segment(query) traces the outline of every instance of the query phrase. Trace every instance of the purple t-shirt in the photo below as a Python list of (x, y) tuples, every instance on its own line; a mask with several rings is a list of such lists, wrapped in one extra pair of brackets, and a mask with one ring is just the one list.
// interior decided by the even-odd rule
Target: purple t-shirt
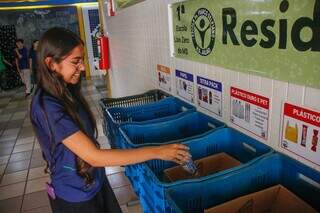
[[(47, 94), (41, 89), (39, 89), (33, 98), (31, 114), (31, 117), (35, 125), (35, 130), (42, 150), (46, 158), (53, 166), (51, 177), (53, 187), (57, 196), (69, 202), (77, 202), (86, 201), (94, 197), (94, 196), (101, 188), (103, 183), (106, 179), (104, 168), (93, 168), (92, 175), (94, 182), (90, 186), (86, 186), (84, 179), (77, 174), (76, 169), (76, 155), (66, 147), (62, 142), (64, 139), (80, 130), (76, 124), (66, 112), (63, 105), (55, 98)], [(79, 105), (79, 112), (82, 123), (85, 125), (86, 132), (93, 138), (94, 132), (87, 112)], [(50, 138), (48, 125), (50, 125), (54, 137)], [(43, 99), (43, 110), (42, 108), (40, 99)], [(44, 113), (45, 110), (47, 117), (47, 119)], [(52, 155), (52, 150), (54, 151)]]

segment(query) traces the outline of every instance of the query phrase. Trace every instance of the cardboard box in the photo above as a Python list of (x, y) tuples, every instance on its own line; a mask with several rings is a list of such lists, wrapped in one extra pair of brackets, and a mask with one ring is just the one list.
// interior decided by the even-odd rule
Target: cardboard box
[(222, 204), (211, 208), (204, 211), (206, 213), (222, 213), (226, 212), (231, 213), (264, 213), (268, 212), (273, 213), (283, 213), (287, 212), (294, 213), (313, 213), (317, 212), (310, 206), (294, 194), (281, 185), (277, 185), (267, 189), (243, 196)]
[(198, 169), (197, 175), (193, 175), (189, 173), (181, 166), (179, 166), (171, 168), (164, 170), (165, 178), (166, 182), (173, 182), (179, 180), (197, 178), (215, 173), (221, 171), (237, 166), (241, 164), (240, 162), (229, 155), (223, 152), (213, 155), (194, 161)]

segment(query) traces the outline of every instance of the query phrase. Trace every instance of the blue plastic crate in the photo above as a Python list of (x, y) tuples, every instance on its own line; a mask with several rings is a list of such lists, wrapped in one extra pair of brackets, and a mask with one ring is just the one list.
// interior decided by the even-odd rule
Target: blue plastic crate
[(102, 111), (105, 111), (105, 109), (115, 107), (129, 107), (142, 105), (159, 101), (167, 97), (170, 97), (171, 95), (167, 93), (160, 90), (151, 90), (144, 93), (135, 95), (122, 97), (116, 98), (106, 98), (100, 99), (99, 103), (102, 109)]
[(320, 172), (310, 168), (282, 154), (275, 153), (259, 160), (240, 170), (233, 171), (227, 175), (221, 175), (214, 178), (209, 178), (202, 181), (194, 182), (187, 182), (173, 186), (167, 191), (166, 198), (169, 205), (165, 212), (172, 213), (202, 213), (204, 209), (212, 207), (236, 198), (245, 195), (262, 190), (275, 185), (281, 184), (315, 209), (320, 212)]
[[(177, 165), (175, 163), (159, 160), (152, 160), (140, 165), (141, 185), (142, 192), (139, 200), (144, 200), (143, 204), (147, 205), (142, 207), (148, 212), (165, 212), (167, 207), (166, 205), (165, 190), (184, 183), (189, 183), (191, 184), (214, 178), (221, 175), (231, 173), (229, 172), (240, 170), (255, 161), (273, 153), (273, 149), (242, 133), (231, 128), (222, 128), (202, 137), (182, 142), (189, 147), (193, 158), (195, 160), (219, 153), (224, 152), (241, 162), (242, 164), (238, 166), (222, 171), (203, 177), (195, 179), (183, 180), (170, 183), (164, 181), (164, 177), (163, 170)], [(202, 190), (205, 188), (200, 188), (197, 190)]]
[(125, 174), (128, 178), (131, 183), (132, 186), (134, 191), (139, 198), (141, 195), (141, 190), (140, 183), (142, 182), (141, 177), (138, 172), (140, 172), (136, 169), (135, 165), (130, 165), (125, 167)]
[[(225, 124), (202, 113), (196, 112), (191, 112), (182, 116), (170, 117), (172, 119), (154, 123), (142, 124), (134, 123), (121, 125), (120, 130), (120, 135), (124, 137), (119, 137), (119, 141), (122, 147), (127, 148), (135, 148), (143, 146), (156, 145), (161, 145), (159, 144), (178, 142), (177, 139), (184, 140), (189, 140), (196, 137), (201, 137), (214, 131), (220, 128), (225, 127)], [(141, 171), (139, 168), (142, 164), (134, 164), (126, 167), (126, 174), (136, 190), (140, 190), (139, 185), (142, 179), (137, 177)], [(140, 182), (134, 182), (136, 181), (133, 179), (140, 180)], [(129, 136), (132, 140), (132, 143), (129, 138)]]
[(119, 139), (125, 148), (136, 148), (144, 146), (157, 145), (180, 142), (176, 140), (189, 140), (196, 137), (202, 137), (207, 134), (209, 134), (217, 129), (225, 127), (224, 123), (206, 115), (202, 113), (198, 112), (192, 112), (176, 118), (169, 120), (150, 124), (128, 124), (120, 126), (120, 137)]
[(106, 121), (106, 127), (109, 134), (109, 139), (112, 146), (118, 148), (122, 148), (118, 142), (118, 137), (119, 131), (118, 129), (120, 124), (128, 123), (143, 124), (149, 124), (157, 122), (166, 121), (181, 116), (190, 112), (191, 111), (195, 111), (195, 107), (177, 98), (172, 97), (168, 97), (157, 102), (149, 104), (139, 106), (124, 108), (111, 108), (106, 110), (104, 114)]
[[(99, 104), (103, 113), (106, 109), (114, 107), (126, 107), (139, 106), (150, 103), (153, 103), (163, 99), (167, 97), (170, 97), (171, 95), (167, 93), (160, 90), (151, 90), (144, 93), (130, 96), (115, 98), (106, 98), (100, 99)], [(103, 128), (104, 134), (108, 137), (110, 137), (106, 128), (106, 121), (104, 118), (103, 123)]]

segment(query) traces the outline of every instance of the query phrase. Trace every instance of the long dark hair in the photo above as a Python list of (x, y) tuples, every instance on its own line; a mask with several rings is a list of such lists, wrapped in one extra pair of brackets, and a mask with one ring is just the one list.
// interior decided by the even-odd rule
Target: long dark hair
[[(96, 140), (97, 132), (96, 122), (87, 102), (81, 93), (80, 80), (77, 85), (68, 85), (59, 74), (51, 70), (50, 69), (45, 62), (46, 57), (51, 57), (54, 63), (59, 63), (71, 53), (74, 48), (80, 45), (84, 45), (83, 41), (73, 32), (64, 28), (55, 27), (48, 30), (42, 37), (39, 42), (37, 53), (38, 53), (38, 68), (37, 73), (38, 85), (38, 89), (42, 89), (43, 91), (59, 100), (64, 107), (65, 111), (79, 127), (81, 131), (91, 138), (97, 147), (100, 147)], [(77, 171), (78, 175), (84, 178), (86, 184), (90, 184), (93, 180), (90, 171), (93, 168), (89, 164), (77, 156), (76, 159)], [(95, 136), (89, 135), (86, 131), (78, 113), (78, 106), (79, 104), (83, 106), (89, 116), (91, 124), (95, 132)], [(50, 128), (50, 124), (47, 122), (50, 129), (50, 133), (49, 137), (52, 138), (54, 129)], [(46, 113), (40, 97), (40, 104), (45, 114)], [(49, 162), (45, 159), (47, 161), (47, 165), (52, 171), (52, 167)], [(54, 153), (54, 145), (50, 151), (51, 155)], [(34, 127), (36, 126), (31, 118)], [(48, 115), (44, 116), (48, 119)]]

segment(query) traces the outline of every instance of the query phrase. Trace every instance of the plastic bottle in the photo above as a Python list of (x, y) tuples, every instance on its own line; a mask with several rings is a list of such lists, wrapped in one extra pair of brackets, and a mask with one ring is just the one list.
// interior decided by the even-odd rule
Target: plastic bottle
[(315, 130), (313, 130), (312, 145), (311, 150), (315, 152), (317, 151), (318, 136), (318, 130), (313, 129)]
[(302, 146), (304, 146), (305, 148), (306, 144), (307, 134), (307, 130), (308, 126), (304, 125), (303, 124), (302, 130), (301, 145)]
[(193, 160), (191, 158), (184, 166), (183, 164), (183, 168), (189, 173), (193, 175), (197, 173), (197, 168)]

